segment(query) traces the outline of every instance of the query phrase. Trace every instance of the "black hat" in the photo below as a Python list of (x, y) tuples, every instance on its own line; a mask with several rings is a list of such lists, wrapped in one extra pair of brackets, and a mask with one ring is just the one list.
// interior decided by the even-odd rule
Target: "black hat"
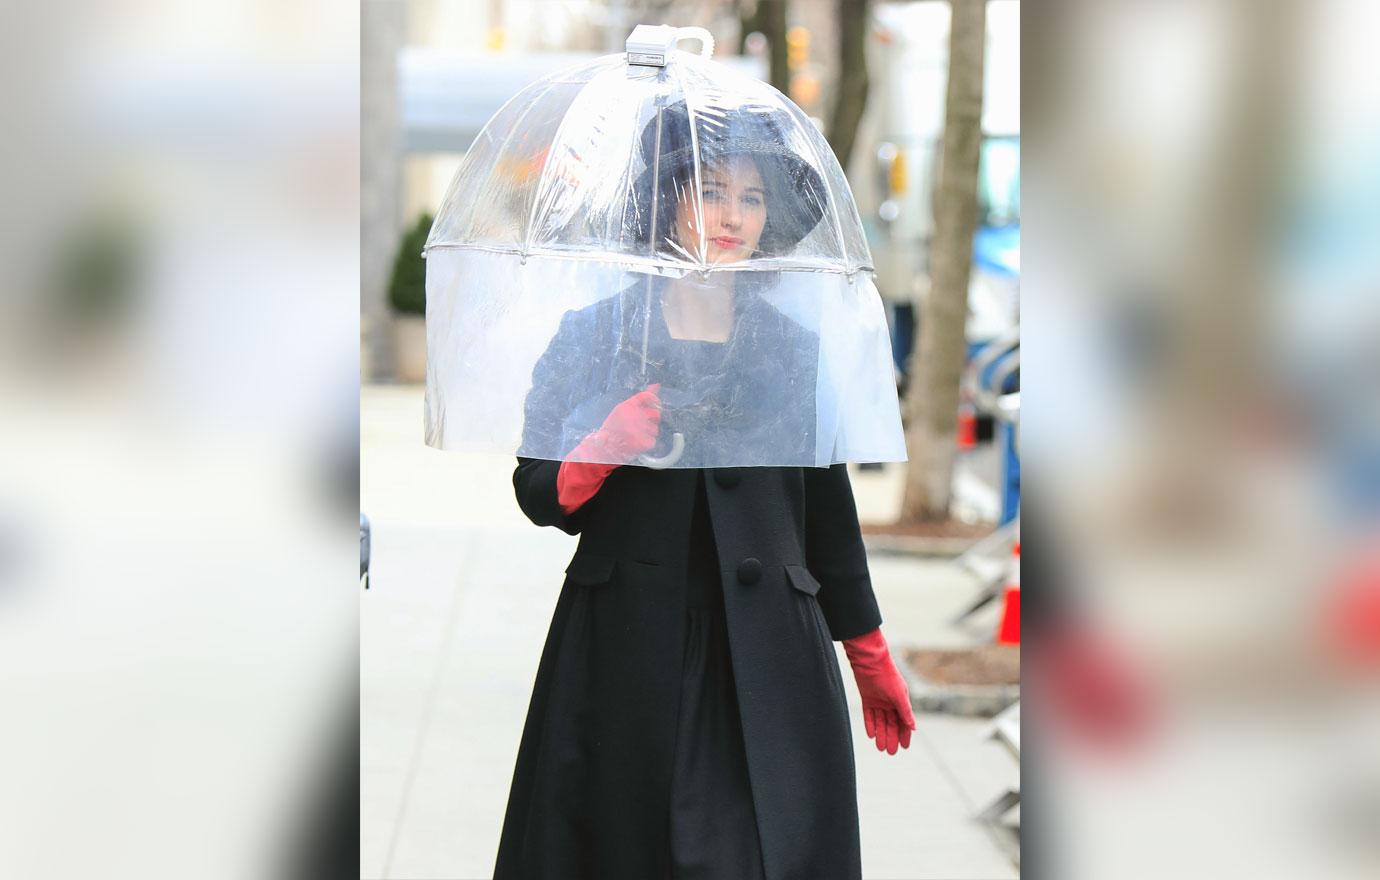
[[(691, 135), (691, 117), (683, 100), (661, 112), (659, 161), (657, 136), (658, 118), (653, 115), (641, 134), (641, 157), (646, 166), (634, 185), (630, 214), (639, 240), (646, 241), (650, 236), (654, 169), (659, 169), (661, 205), (673, 204), (675, 185), (692, 179), (696, 155), (702, 166), (730, 157), (744, 155), (753, 160), (765, 183), (767, 218), (759, 242), (759, 250), (768, 255), (781, 255), (793, 249), (822, 219), (828, 193), (819, 172), (788, 146), (785, 133), (794, 122), (782, 110), (697, 108), (693, 141)], [(671, 227), (671, 218), (663, 208), (658, 221), (659, 236)]]

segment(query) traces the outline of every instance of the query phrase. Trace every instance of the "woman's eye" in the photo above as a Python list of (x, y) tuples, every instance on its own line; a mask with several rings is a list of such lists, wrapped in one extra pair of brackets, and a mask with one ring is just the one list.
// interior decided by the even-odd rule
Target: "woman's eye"
[(754, 207), (762, 205), (762, 201), (760, 197), (754, 195), (746, 196), (743, 199), (744, 204), (746, 204)]
[(701, 193), (704, 199), (710, 201), (717, 201), (719, 198), (719, 192), (715, 190), (705, 190)]

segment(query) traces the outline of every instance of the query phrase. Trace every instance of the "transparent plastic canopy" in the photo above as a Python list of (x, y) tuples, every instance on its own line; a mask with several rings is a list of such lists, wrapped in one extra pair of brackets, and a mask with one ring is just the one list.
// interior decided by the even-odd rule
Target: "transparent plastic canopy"
[[(663, 68), (630, 64), (625, 54), (606, 56), (537, 81), (510, 100), (481, 131), (450, 187), (427, 242), (427, 443), (439, 448), (665, 467), (823, 466), (842, 461), (897, 461), (905, 458), (887, 329), (860, 221), (844, 175), (824, 138), (799, 108), (772, 87), (701, 56), (672, 50)], [(616, 447), (581, 442), (602, 428), (618, 403), (655, 384), (661, 413), (657, 447), (631, 459)]]

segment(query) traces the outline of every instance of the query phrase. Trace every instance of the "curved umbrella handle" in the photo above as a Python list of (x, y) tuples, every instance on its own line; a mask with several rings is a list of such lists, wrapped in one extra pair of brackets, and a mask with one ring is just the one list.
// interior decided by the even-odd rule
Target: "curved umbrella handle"
[(658, 457), (643, 454), (638, 457), (638, 463), (653, 469), (664, 469), (670, 467), (678, 461), (683, 453), (685, 445), (684, 436), (679, 432), (675, 432), (672, 437), (672, 448), (666, 455)]

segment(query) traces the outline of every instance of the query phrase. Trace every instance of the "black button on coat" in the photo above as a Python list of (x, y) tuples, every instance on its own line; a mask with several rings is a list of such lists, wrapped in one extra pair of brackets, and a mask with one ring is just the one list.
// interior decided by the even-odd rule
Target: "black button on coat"
[(756, 584), (761, 578), (762, 572), (762, 565), (759, 559), (749, 557), (739, 564), (737, 572), (739, 581), (746, 585)]
[(736, 487), (741, 482), (741, 474), (739, 468), (718, 468), (713, 470), (713, 479), (719, 486), (728, 489)]

